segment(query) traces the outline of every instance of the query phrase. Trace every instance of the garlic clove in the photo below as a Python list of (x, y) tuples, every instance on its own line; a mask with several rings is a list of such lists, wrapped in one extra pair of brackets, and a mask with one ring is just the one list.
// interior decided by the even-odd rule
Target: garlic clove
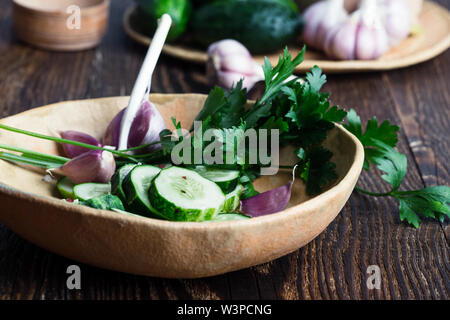
[(304, 16), (305, 24), (303, 34), (303, 39), (305, 43), (309, 46), (317, 49), (321, 49), (322, 47), (317, 41), (316, 35), (316, 31), (324, 17), (323, 16), (323, 12), (325, 11), (328, 4), (327, 1), (321, 1), (316, 3), (315, 3), (306, 9)]
[[(159, 140), (159, 133), (166, 128), (163, 118), (155, 106), (148, 101), (143, 101), (140, 108), (133, 121), (131, 127), (128, 140), (128, 147), (134, 147), (145, 144), (148, 144)], [(102, 139), (103, 144), (116, 147), (118, 146), (119, 136), (121, 124), (125, 109), (123, 109), (116, 115), (110, 123)], [(159, 147), (159, 145), (156, 145), (149, 147), (149, 151), (154, 150)]]
[(402, 41), (407, 38), (410, 33), (412, 24), (411, 11), (407, 3), (403, 0), (382, 0), (381, 3), (384, 15), (383, 18), (384, 22), (384, 26), (388, 35), (389, 40), (389, 44), (391, 47), (396, 46)]
[[(154, 105), (148, 101), (144, 101), (146, 115), (142, 115), (147, 119), (149, 119), (148, 125), (148, 129), (146, 131), (144, 138), (139, 142), (129, 142), (130, 146), (136, 146), (148, 144), (155, 142), (160, 140), (160, 134), (166, 127), (165, 122), (160, 113)], [(162, 144), (157, 144), (148, 147), (146, 151), (152, 151), (160, 148)], [(130, 133), (134, 130), (132, 125), (132, 129)]]
[(235, 85), (242, 79), (242, 87), (248, 89), (246, 90), (251, 90), (257, 82), (261, 81), (260, 77), (256, 76), (243, 76), (242, 74), (234, 72), (228, 71), (218, 71), (217, 73), (217, 77), (216, 84), (224, 88), (230, 89), (231, 87)]
[[(59, 134), (63, 139), (75, 141), (84, 143), (99, 147), (103, 145), (96, 139), (88, 134), (72, 130), (67, 130), (69, 131), (64, 131)], [(69, 158), (73, 158), (83, 153), (90, 151), (90, 149), (74, 145), (68, 144), (62, 144), (64, 152)]]
[(243, 78), (243, 88), (250, 90), (255, 84), (255, 83), (264, 79), (264, 75), (261, 68), (253, 59), (249, 51), (239, 42), (231, 39), (227, 39), (211, 44), (208, 50), (208, 60), (206, 68), (208, 82), (212, 85), (218, 84), (220, 86), (229, 89)]
[(93, 150), (88, 152), (87, 152), (80, 155), (67, 162), (57, 170), (62, 174), (68, 177), (72, 182), (76, 184), (90, 182), (108, 183), (115, 171), (116, 165), (114, 157), (111, 152), (98, 150)]
[(305, 25), (303, 35), (304, 42), (309, 46), (323, 50), (325, 46), (325, 43), (328, 32), (337, 25), (338, 25), (348, 18), (348, 14), (344, 7), (344, 3), (343, 0), (324, 0), (310, 6), (306, 11), (304, 16), (305, 20)]
[(355, 60), (355, 45), (356, 39), (357, 25), (353, 19), (347, 19), (338, 29), (335, 35), (330, 41), (329, 51), (331, 56), (337, 59), (344, 60)]

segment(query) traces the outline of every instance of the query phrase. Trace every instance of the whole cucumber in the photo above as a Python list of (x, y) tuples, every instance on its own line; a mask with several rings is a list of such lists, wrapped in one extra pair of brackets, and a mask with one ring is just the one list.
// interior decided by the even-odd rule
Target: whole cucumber
[[(274, 2), (285, 5), (298, 12), (298, 7), (294, 0), (261, 0), (259, 1)], [(192, 0), (192, 1), (194, 8), (197, 8), (211, 3), (215, 1), (213, 0)], [(236, 1), (234, 0), (228, 0), (229, 2), (232, 1)]]
[(189, 0), (137, 0), (141, 11), (146, 15), (140, 19), (149, 19), (142, 22), (149, 26), (153, 30), (148, 30), (148, 33), (153, 33), (157, 26), (157, 20), (165, 13), (169, 14), (172, 19), (172, 25), (167, 38), (170, 41), (174, 40), (180, 36), (181, 34), (185, 32), (191, 12), (191, 4)]
[(283, 4), (272, 1), (248, 0), (221, 0), (202, 7), (195, 12), (192, 23), (193, 36), (196, 42), (206, 47), (216, 41), (229, 38), (234, 39), (242, 43), (254, 54), (261, 53), (266, 53), (280, 49), (293, 41), (300, 35), (302, 24), (301, 17), (292, 9)]

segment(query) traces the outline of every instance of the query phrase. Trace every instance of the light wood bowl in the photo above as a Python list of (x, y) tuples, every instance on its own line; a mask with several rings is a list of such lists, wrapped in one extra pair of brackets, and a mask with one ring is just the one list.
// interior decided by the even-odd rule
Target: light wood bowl
[[(299, 73), (303, 73), (308, 71), (316, 65), (320, 66), (323, 71), (327, 73), (342, 73), (390, 70), (409, 66), (424, 62), (437, 56), (447, 50), (450, 46), (450, 13), (446, 9), (439, 5), (429, 1), (425, 1), (419, 17), (419, 23), (422, 29), (422, 33), (410, 37), (378, 59), (365, 61), (361, 60), (343, 61), (332, 60), (320, 52), (308, 49), (305, 55), (305, 59), (303, 63), (296, 67), (295, 71)], [(207, 59), (207, 55), (205, 51), (198, 48), (186, 41), (186, 43), (169, 43), (164, 46), (163, 51), (167, 54), (174, 57), (195, 63), (206, 63)], [(123, 22), (124, 27), (126, 34), (136, 41), (145, 45), (149, 45), (152, 39), (136, 28), (132, 23), (131, 18), (136, 7), (132, 6), (125, 12)], [(264, 62), (264, 56), (268, 56), (273, 66), (276, 65), (281, 51), (276, 53), (269, 53), (266, 55), (258, 55), (254, 57), (257, 62), (262, 65)], [(289, 51), (294, 55), (298, 54), (303, 45), (299, 40), (298, 42), (289, 45)]]
[[(106, 31), (108, 22), (110, 0), (13, 0), (13, 14), (14, 28), (17, 35), (20, 39), (37, 47), (53, 50), (62, 51), (73, 51), (87, 49), (94, 47), (98, 45)], [(73, 25), (67, 22), (73, 12), (67, 12), (67, 8), (72, 5), (77, 5), (80, 9), (80, 28), (74, 28)]]
[[(364, 156), (363, 148), (358, 139), (339, 125), (330, 132), (325, 145), (333, 151), (339, 177), (336, 183), (323, 193), (311, 199), (306, 195), (304, 186), (299, 179), (295, 181), (290, 204), (283, 212), (246, 220), (223, 222), (172, 222), (93, 209), (84, 206), (67, 203), (57, 198), (55, 185), (44, 181), (42, 171), (22, 167), (0, 160), (0, 220), (8, 227), (26, 239), (48, 250), (75, 260), (103, 268), (135, 274), (171, 278), (196, 278), (221, 274), (267, 262), (294, 251), (308, 243), (323, 231), (338, 214), (350, 196), (361, 172)], [(115, 114), (128, 103), (128, 97), (107, 98), (64, 102), (35, 109), (0, 120), (4, 124), (46, 134), (54, 135), (60, 130), (79, 130), (100, 137)], [(187, 128), (203, 105), (206, 96), (194, 94), (155, 94), (150, 97), (160, 111), (167, 123), (171, 123), (170, 117), (174, 116)], [(55, 143), (5, 131), (0, 129), (0, 142), (58, 155), (59, 149)], [(286, 183), (292, 174), (279, 172), (276, 176), (266, 176), (256, 180), (255, 187), (260, 191), (268, 190)], [(281, 150), (280, 163), (288, 163), (293, 151)]]

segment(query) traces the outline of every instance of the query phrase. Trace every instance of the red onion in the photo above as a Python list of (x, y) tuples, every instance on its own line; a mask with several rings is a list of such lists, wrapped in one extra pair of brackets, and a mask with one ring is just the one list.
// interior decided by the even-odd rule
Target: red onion
[(76, 184), (90, 182), (94, 182), (105, 183), (109, 182), (115, 171), (116, 166), (114, 158), (111, 152), (99, 150), (93, 150), (84, 153), (72, 159), (56, 170), (63, 175), (68, 177), (72, 182)]
[[(135, 147), (151, 143), (159, 140), (159, 133), (166, 128), (163, 118), (155, 106), (148, 101), (144, 101), (132, 123), (128, 141), (128, 147)], [(106, 145), (118, 147), (121, 122), (124, 114), (125, 108), (116, 115), (110, 123), (101, 142)], [(148, 147), (150, 151), (159, 148), (159, 144)]]
[[(59, 133), (63, 139), (75, 141), (84, 143), (99, 147), (103, 146), (98, 140), (91, 136), (87, 134), (76, 131), (70, 130)], [(69, 158), (73, 158), (86, 152), (90, 151), (90, 149), (74, 145), (68, 144), (62, 144), (65, 153)]]

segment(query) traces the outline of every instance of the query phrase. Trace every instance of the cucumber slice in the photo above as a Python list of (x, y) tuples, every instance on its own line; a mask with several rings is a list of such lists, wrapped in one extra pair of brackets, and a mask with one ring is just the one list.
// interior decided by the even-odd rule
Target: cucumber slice
[(233, 212), (239, 207), (240, 203), (240, 197), (243, 191), (243, 186), (240, 184), (238, 184), (235, 189), (231, 192), (225, 195), (225, 200), (222, 211), (226, 213)]
[(67, 198), (71, 199), (75, 199), (75, 195), (73, 191), (75, 184), (66, 177), (63, 177), (58, 181), (56, 186), (59, 192), (63, 198), (67, 199)]
[(226, 214), (220, 214), (215, 217), (211, 222), (226, 221), (243, 220), (250, 219), (250, 217), (241, 214), (235, 213), (230, 213)]
[(83, 201), (81, 204), (97, 209), (110, 210), (114, 209), (125, 210), (122, 202), (119, 197), (109, 194), (105, 194), (103, 195), (86, 200), (88, 201)]
[(124, 202), (126, 202), (126, 195), (123, 189), (123, 182), (128, 175), (135, 166), (136, 168), (136, 164), (126, 164), (119, 168), (112, 177), (111, 180), (111, 193), (117, 196)]
[(128, 211), (141, 215), (151, 217), (161, 217), (157, 210), (155, 210), (149, 200), (148, 191), (152, 181), (159, 173), (161, 169), (157, 167), (149, 165), (142, 165), (134, 168), (125, 179), (123, 186), (126, 196), (126, 204)]
[(168, 220), (183, 221), (199, 221), (210, 220), (216, 216), (222, 208), (225, 198), (224, 194), (218, 185), (202, 176), (194, 171), (174, 166), (166, 169), (162, 170), (152, 183), (149, 193), (153, 207), (164, 215)]
[(239, 171), (233, 170), (225, 170), (202, 166), (197, 166), (194, 170), (199, 173), (203, 177), (212, 181), (219, 185), (219, 186), (225, 194), (231, 192), (236, 188), (239, 178)]
[(75, 185), (73, 188), (73, 192), (75, 196), (75, 198), (84, 201), (101, 196), (107, 194), (111, 193), (111, 185), (109, 184), (95, 183), (83, 183), (81, 184)]

